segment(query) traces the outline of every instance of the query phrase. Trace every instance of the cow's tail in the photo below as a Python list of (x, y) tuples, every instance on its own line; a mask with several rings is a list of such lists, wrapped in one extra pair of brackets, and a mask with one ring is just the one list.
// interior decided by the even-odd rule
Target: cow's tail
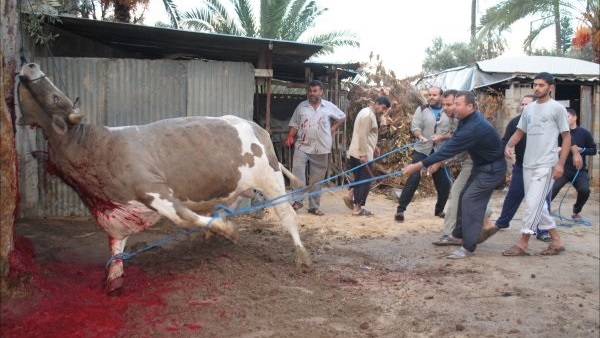
[(280, 169), (283, 173), (290, 181), (293, 188), (298, 188), (304, 186), (303, 182), (299, 179), (291, 172), (281, 163), (279, 163), (279, 167)]

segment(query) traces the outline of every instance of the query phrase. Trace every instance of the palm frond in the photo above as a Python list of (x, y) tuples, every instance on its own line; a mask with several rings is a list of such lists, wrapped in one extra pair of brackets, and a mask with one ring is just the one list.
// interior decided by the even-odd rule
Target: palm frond
[(360, 43), (358, 42), (356, 34), (348, 31), (334, 31), (315, 35), (303, 40), (304, 42), (323, 45), (324, 47), (316, 54), (313, 56), (319, 56), (333, 53), (334, 49), (337, 47), (360, 47)]
[(258, 29), (256, 25), (256, 21), (253, 13), (253, 9), (251, 5), (248, 0), (234, 0), (234, 7), (242, 29), (244, 30), (247, 36), (256, 37), (258, 33)]
[(170, 20), (172, 28), (176, 29), (180, 29), (180, 25), (181, 17), (179, 11), (178, 12), (177, 7), (173, 1), (174, 0), (163, 0), (163, 3), (165, 7), (165, 9)]
[(289, 29), (283, 25), (283, 19), (291, 0), (261, 0), (260, 15), (260, 36), (264, 38), (281, 38), (281, 33), (283, 29)]

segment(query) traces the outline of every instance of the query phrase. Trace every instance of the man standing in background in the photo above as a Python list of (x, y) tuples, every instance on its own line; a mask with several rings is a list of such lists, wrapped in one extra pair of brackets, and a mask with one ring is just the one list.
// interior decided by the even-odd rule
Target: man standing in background
[[(552, 189), (552, 201), (555, 198), (561, 189), (567, 182), (571, 182), (577, 193), (577, 198), (572, 210), (572, 219), (579, 222), (581, 219), (580, 213), (590, 194), (589, 179), (586, 161), (586, 155), (596, 155), (597, 151), (596, 145), (592, 136), (589, 131), (577, 125), (577, 114), (572, 108), (567, 108), (567, 121), (569, 125), (571, 138), (571, 151), (567, 157), (563, 176), (554, 182)], [(562, 147), (563, 139), (559, 136), (559, 146)]]
[[(307, 167), (310, 173), (309, 181), (315, 183), (324, 179), (327, 171), (328, 163), (328, 156), (331, 152), (332, 142), (332, 135), (345, 121), (345, 113), (332, 103), (321, 98), (325, 87), (320, 80), (314, 80), (309, 83), (307, 94), (307, 99), (299, 104), (296, 108), (289, 123), (290, 129), (284, 144), (289, 148), (294, 142), (297, 135), (296, 145), (294, 150), (292, 172), (296, 177), (305, 182)], [(316, 193), (308, 198), (309, 202), (309, 213), (319, 216), (325, 215), (320, 209), (320, 194)], [(303, 207), (302, 201), (295, 201), (292, 205), (295, 211)], [(320, 191), (320, 186), (315, 186), (310, 192)], [(333, 118), (336, 122), (332, 125), (329, 120)]]
[[(411, 131), (416, 139), (421, 142), (414, 146), (414, 151), (412, 157), (412, 163), (418, 163), (434, 152), (434, 145), (444, 141), (451, 136), (450, 130), (452, 121), (442, 110), (442, 98), (443, 92), (441, 88), (437, 87), (432, 87), (428, 89), (428, 104), (417, 108), (412, 119)], [(419, 185), (421, 177), (421, 172), (414, 172), (408, 178), (403, 188), (398, 201), (397, 211), (394, 218), (398, 222), (404, 222), (404, 212), (411, 201)], [(435, 206), (434, 215), (439, 217), (444, 218), (444, 209), (449, 195), (451, 183), (444, 170), (439, 170), (432, 174), (435, 188), (437, 192), (437, 201)]]
[[(350, 167), (355, 169), (353, 170), (355, 183), (372, 178), (372, 163), (363, 166), (363, 164), (373, 160), (374, 157), (379, 156), (379, 150), (377, 147), (378, 134), (379, 130), (377, 121), (378, 117), (386, 111), (391, 105), (390, 100), (386, 97), (379, 97), (372, 106), (364, 108), (357, 114), (354, 124), (352, 137), (348, 152)], [(354, 186), (349, 193), (353, 193), (352, 200), (353, 207), (352, 216), (369, 216), (373, 214), (364, 208), (370, 188), (370, 182), (365, 182)]]

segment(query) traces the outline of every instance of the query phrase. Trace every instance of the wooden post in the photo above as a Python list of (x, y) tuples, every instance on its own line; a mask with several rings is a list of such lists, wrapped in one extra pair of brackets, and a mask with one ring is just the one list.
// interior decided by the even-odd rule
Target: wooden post
[(15, 114), (14, 82), (17, 63), (16, 57), (17, 53), (18, 29), (19, 14), (17, 10), (17, 0), (3, 0), (1, 9), (2, 15), (0, 34), (0, 55), (2, 63), (0, 88), (3, 94), (3, 98), (0, 108), (0, 283), (0, 288), (3, 293), (6, 289), (6, 278), (10, 270), (9, 255), (14, 247), (14, 226), (15, 226), (18, 196), (17, 159), (15, 140), (14, 118)]

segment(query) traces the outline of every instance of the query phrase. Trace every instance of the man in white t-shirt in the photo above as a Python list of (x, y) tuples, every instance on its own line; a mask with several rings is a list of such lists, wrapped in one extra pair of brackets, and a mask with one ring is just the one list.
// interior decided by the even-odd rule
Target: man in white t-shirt
[[(526, 133), (527, 141), (523, 162), (523, 179), (525, 191), (525, 200), (527, 207), (521, 230), (521, 237), (517, 244), (502, 252), (503, 256), (517, 256), (530, 255), (527, 251), (530, 236), (536, 233), (536, 229), (547, 230), (552, 238), (549, 246), (540, 254), (545, 255), (555, 255), (565, 250), (564, 244), (557, 231), (555, 221), (549, 214), (546, 197), (550, 191), (554, 180), (558, 179), (563, 176), (565, 162), (570, 150), (571, 139), (568, 125), (566, 108), (551, 98), (550, 94), (554, 88), (554, 78), (550, 73), (542, 72), (535, 76), (533, 86), (536, 101), (525, 107), (517, 127), (516, 131), (507, 143), (505, 150), (505, 156), (510, 159), (514, 154), (514, 148)], [(558, 155), (558, 135), (562, 137), (563, 145)]]

